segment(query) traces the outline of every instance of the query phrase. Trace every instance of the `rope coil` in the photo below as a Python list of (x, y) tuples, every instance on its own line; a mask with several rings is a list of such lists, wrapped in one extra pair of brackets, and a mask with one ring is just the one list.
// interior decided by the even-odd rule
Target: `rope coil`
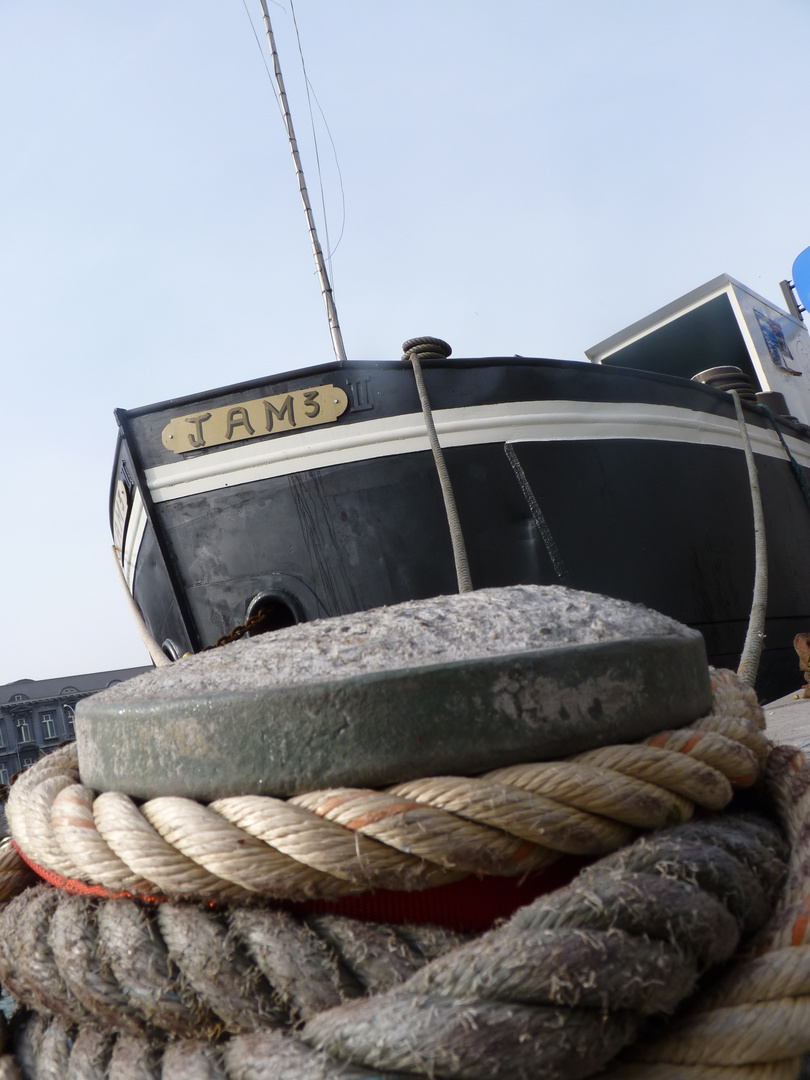
[(384, 792), (355, 789), (320, 790), (286, 800), (260, 796), (222, 798), (206, 806), (185, 798), (159, 796), (139, 806), (119, 791), (96, 795), (79, 783), (75, 746), (70, 744), (37, 763), (12, 787), (6, 812), (16, 843), (30, 862), (69, 879), (135, 895), (197, 898), (219, 902), (263, 895), (278, 899), (337, 898), (378, 888), (420, 891), (472, 873), (516, 878), (543, 868), (562, 853), (599, 857), (628, 843), (637, 829), (657, 828), (690, 819), (696, 806), (713, 812), (729, 804), (735, 787), (748, 786), (756, 779), (767, 745), (749, 699), (738, 690), (729, 694), (722, 671), (713, 674), (724, 710), (677, 732), (663, 732), (644, 743), (590, 751), (567, 760), (512, 766), (481, 777), (435, 777), (396, 785)]
[[(771, 823), (743, 816), (672, 828), (645, 838), (583, 872), (572, 884), (521, 910), (508, 924), (468, 943), (435, 930), (402, 931), (324, 915), (299, 921), (287, 914), (242, 906), (220, 913), (191, 904), (167, 903), (152, 909), (141, 902), (73, 896), (43, 885), (26, 891), (0, 911), (0, 980), (21, 1000), (58, 1018), (68, 1034), (75, 1025), (102, 1024), (121, 1033), (118, 1042), (154, 1036), (217, 1039), (224, 1035), (274, 1030), (304, 1020), (303, 1039), (313, 1050), (364, 1068), (413, 1071), (420, 1057), (441, 1076), (512, 1077), (541, 1062), (550, 1077), (586, 1075), (634, 1038), (645, 1015), (672, 1011), (692, 990), (700, 971), (732, 955), (742, 934), (759, 924), (768, 908), (750, 882), (761, 879), (771, 901), (781, 882), (785, 844)], [(502, 1048), (516, 1041), (518, 1049), (498, 1064)], [(483, 1034), (481, 1040), (468, 1038), (471, 1020)], [(698, 850), (696, 832), (706, 843)]]
[[(376, 793), (319, 792), (283, 803), (305, 828), (311, 820), (401, 856), (378, 838), (401, 816), (454, 812), (462, 823), (506, 834), (503, 822), (571, 837), (559, 821), (575, 800), (576, 776), (602, 769), (606, 788), (617, 782), (616, 814), (636, 814), (647, 784), (656, 791), (652, 805), (693, 808), (759, 776), (790, 839), (790, 851), (772, 822), (749, 813), (715, 816), (662, 829), (604, 856), (566, 886), (519, 910), (505, 925), (472, 940), (433, 928), (380, 926), (331, 915), (296, 917), (255, 905), (265, 889), (245, 888), (223, 908), (171, 899), (157, 906), (131, 899), (103, 900), (41, 886), (23, 892), (0, 911), (0, 981), (43, 1015), (34, 1015), (21, 1026), (15, 1053), (26, 1075), (123, 1079), (129, 1076), (245, 1080), (352, 1077), (385, 1080), (391, 1070), (475, 1080), (536, 1076), (573, 1080), (599, 1072), (607, 1080), (712, 1080), (797, 1077), (800, 1055), (810, 1047), (807, 1025), (810, 996), (810, 834), (805, 826), (810, 805), (810, 769), (793, 749), (769, 747), (755, 699), (728, 673), (714, 672), (715, 712), (686, 731), (664, 733), (634, 747), (609, 747), (560, 762), (516, 767), (508, 785), (501, 769), (467, 793), (464, 778), (432, 778)], [(100, 799), (75, 782), (70, 751), (21, 777), (16, 816), (27, 815), (14, 842), (78, 863), (54, 838), (71, 835), (70, 814), (104, 839), (93, 812)], [(708, 968), (729, 958), (743, 941), (743, 962), (707, 989), (659, 1040), (633, 1040), (679, 1006)], [(142, 807), (136, 832), (187, 848), (194, 829), (175, 822), (175, 799)], [(233, 829), (262, 818), (261, 798), (235, 811), (240, 825), (199, 804), (188, 821), (208, 829), (209, 815)], [(188, 868), (160, 848), (163, 871), (179, 890), (188, 887)], [(595, 784), (578, 814), (626, 831), (632, 826), (593, 810)], [(212, 863), (234, 858), (223, 838), (214, 832)], [(185, 856), (203, 875), (203, 898), (212, 872)], [(106, 862), (111, 879), (123, 878), (117, 862)], [(218, 901), (235, 883), (222, 876)], [(678, 791), (659, 786), (665, 772)], [(437, 873), (461, 873), (431, 862)], [(768, 918), (781, 889), (780, 909)]]

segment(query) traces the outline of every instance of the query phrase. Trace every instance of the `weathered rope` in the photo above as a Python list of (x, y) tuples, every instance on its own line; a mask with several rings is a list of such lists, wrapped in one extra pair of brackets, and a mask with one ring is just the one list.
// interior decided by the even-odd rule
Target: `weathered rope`
[(767, 546), (765, 519), (756, 463), (750, 440), (739, 394), (734, 388), (729, 390), (733, 400), (744, 450), (749, 482), (754, 527), (755, 573), (751, 607), (746, 635), (738, 669), (738, 675), (753, 686), (755, 682), (763, 648), (765, 635), (764, 631), (768, 590)]
[[(220, 913), (192, 904), (166, 903), (153, 908), (139, 901), (80, 898), (43, 886), (28, 890), (0, 912), (0, 980), (23, 1002), (58, 1019), (48, 1027), (33, 1023), (19, 1054), (37, 1054), (37, 1075), (72, 1075), (75, 1027), (103, 1026), (109, 1036), (103, 1044), (86, 1036), (79, 1051), (110, 1053), (105, 1076), (117, 1080), (134, 1054), (157, 1078), (162, 1041), (169, 1037), (201, 1042), (188, 1056), (209, 1054), (226, 1077), (338, 1077), (347, 1063), (361, 1070), (347, 1075), (376, 1076), (389, 1070), (479, 1080), (543, 1075), (551, 1080), (591, 1075), (635, 1037), (645, 1016), (670, 1012), (691, 992), (701, 971), (732, 956), (741, 935), (759, 925), (782, 881), (786, 848), (773, 824), (745, 815), (675, 827), (641, 840), (587, 869), (569, 886), (526, 907), (504, 926), (468, 943), (435, 929), (380, 927), (329, 915), (299, 921), (284, 913), (243, 907)], [(262, 1071), (252, 1073), (247, 1063), (261, 1046)], [(303, 1045), (290, 1036), (290, 1025), (303, 1021)], [(204, 1042), (239, 1035), (216, 1050)]]
[(452, 350), (448, 344), (441, 339), (430, 337), (421, 337), (407, 340), (403, 345), (403, 360), (411, 363), (423, 413), (423, 418), (442, 494), (451, 541), (456, 572), (458, 593), (471, 592), (472, 586), (468, 556), (453, 491), (442, 448), (437, 434), (419, 357), (429, 358), (449, 356)]
[[(550, 1078), (591, 1075), (637, 1034), (644, 1014), (670, 1012), (691, 990), (707, 963), (731, 956), (741, 935), (761, 924), (782, 881), (779, 866), (785, 849), (772, 826), (745, 818), (729, 818), (667, 830), (643, 839), (583, 872), (571, 885), (522, 909), (503, 927), (434, 961), (390, 993), (334, 1009), (306, 1023), (304, 1040), (334, 1056), (365, 1067), (430, 1072), (473, 1080), (541, 1071)], [(486, 1035), (479, 1040), (466, 1035), (471, 1020)], [(508, 1047), (521, 1039), (526, 1056), (512, 1053), (507, 1061)]]
[(0, 1080), (22, 1080), (22, 1075), (14, 1055), (8, 1052), (11, 1048), (10, 1043), (8, 1027), (4, 1015), (0, 1012)]
[[(146, 836), (146, 855), (178, 892), (201, 885), (198, 896), (221, 900), (238, 887), (240, 906), (92, 899), (41, 886), (16, 897), (0, 914), (0, 980), (23, 1001), (44, 1012), (21, 1026), (16, 1055), (27, 1076), (157, 1080), (330, 1080), (345, 1077), (385, 1080), (388, 1069), (473, 1080), (536, 1076), (575, 1080), (598, 1071), (642, 1030), (646, 1015), (671, 1013), (709, 966), (725, 961), (768, 915), (784, 876), (785, 845), (770, 822), (744, 814), (679, 825), (641, 839), (590, 866), (570, 885), (522, 909), (504, 926), (468, 943), (434, 928), (395, 928), (324, 915), (304, 919), (240, 903), (279, 870), (268, 863), (250, 879), (247, 864), (229, 868), (250, 885), (219, 877), (192, 856), (195, 830), (206, 834), (205, 860), (216, 867), (234, 857), (234, 829), (274, 837), (296, 832), (315, 848), (309, 818), (364, 842), (387, 851), (391, 819), (415, 809), (422, 832), (449, 806), (462, 825), (514, 836), (535, 828), (565, 845), (606, 841), (602, 833), (588, 833), (592, 816), (603, 830), (632, 828), (641, 814), (690, 816), (692, 805), (722, 804), (726, 790), (751, 784), (769, 748), (753, 693), (727, 673), (714, 673), (715, 713), (684, 731), (662, 733), (644, 744), (593, 751), (566, 761), (517, 768), (508, 785), (500, 769), (468, 791), (466, 778), (430, 778), (386, 792), (319, 792), (280, 804), (291, 817), (265, 820), (263, 799), (229, 805), (233, 820), (200, 805), (178, 825), (173, 799), (152, 800), (141, 813), (125, 795), (95, 796), (76, 782), (69, 751), (21, 779), (15, 840), (80, 874), (75, 848), (55, 837), (87, 833), (92, 854), (116, 831)], [(795, 1076), (810, 1036), (803, 1034), (804, 938), (810, 918), (806, 881), (810, 878), (810, 773), (792, 751), (776, 750), (767, 759), (767, 784), (794, 844), (785, 896), (789, 905), (749, 947), (744, 980), (717, 984), (710, 1020), (668, 1040), (695, 1046), (693, 1062), (672, 1050), (656, 1058), (643, 1042), (604, 1076), (684, 1080)], [(422, 836), (408, 866), (425, 864), (444, 879), (461, 872), (424, 859), (435, 840)], [(135, 877), (111, 847), (103, 865), (111, 883)], [(592, 773), (600, 770), (618, 816), (608, 821)], [(740, 1046), (735, 1056), (714, 1063), (714, 1040)], [(473, 846), (462, 826), (450, 852)], [(799, 1003), (785, 1020), (777, 1008), (787, 996)], [(745, 1039), (726, 1034), (729, 1019), (745, 1026)], [(767, 1050), (768, 1023), (781, 1031)], [(587, 808), (577, 804), (576, 787), (586, 789)], [(312, 867), (302, 863), (305, 896)], [(290, 1032), (304, 1021), (303, 1041)], [(789, 951), (788, 966), (771, 958)]]
[(0, 905), (36, 882), (37, 876), (22, 859), (14, 847), (10, 838), (5, 838), (0, 844)]
[(151, 633), (128, 585), (122, 564), (123, 554), (118, 547), (113, 546), (112, 550), (120, 580), (125, 592), (128, 607), (133, 618), (142, 641), (152, 661), (156, 667), (167, 666), (172, 662)]
[(0, 912), (0, 982), (21, 1001), (70, 1025), (94, 1023), (132, 1035), (156, 1028), (180, 1037), (216, 1037), (224, 1031), (248, 1031), (297, 1023), (351, 998), (388, 991), (433, 959), (466, 940), (461, 935), (434, 927), (393, 928), (332, 915), (310, 916), (302, 921), (283, 911), (241, 907), (222, 912), (187, 904), (164, 903), (156, 907), (125, 899), (101, 901), (40, 885), (18, 896)]
[(601, 1076), (599, 1080), (798, 1080), (802, 1061), (798, 1058), (767, 1063), (761, 1063), (751, 1066), (694, 1066), (660, 1063), (652, 1066), (628, 1062), (612, 1066)]
[(97, 795), (79, 783), (75, 750), (70, 744), (34, 765), (11, 789), (7, 813), (15, 843), (30, 862), (64, 877), (134, 895), (196, 898), (222, 902), (259, 895), (282, 899), (333, 899), (371, 889), (418, 890), (453, 881), (469, 873), (517, 878), (542, 869), (562, 853), (597, 857), (626, 845), (636, 832), (688, 820), (696, 807), (718, 811), (730, 802), (734, 788), (753, 784), (768, 748), (755, 702), (722, 672), (714, 672), (715, 712), (686, 729), (661, 733), (644, 743), (593, 750), (564, 761), (532, 763), (499, 769), (483, 777), (433, 777), (396, 785), (385, 792), (349, 788), (312, 792), (286, 800), (257, 796), (223, 798), (205, 806), (185, 798), (157, 797), (138, 807), (126, 794), (111, 792)]
[(777, 911), (751, 943), (741, 962), (695, 1000), (688, 1014), (661, 1038), (636, 1044), (627, 1053), (628, 1061), (611, 1067), (604, 1080), (658, 1080), (662, 1076), (680, 1080), (706, 1080), (723, 1077), (798, 1077), (800, 1055), (810, 1050), (810, 855), (810, 768), (801, 753), (790, 747), (777, 747), (769, 756), (763, 779), (791, 844), (788, 873)]

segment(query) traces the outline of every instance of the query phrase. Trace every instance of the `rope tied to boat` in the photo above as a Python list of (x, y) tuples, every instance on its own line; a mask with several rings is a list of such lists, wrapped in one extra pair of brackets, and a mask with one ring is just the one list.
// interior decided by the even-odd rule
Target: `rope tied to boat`
[(129, 610), (133, 617), (140, 637), (153, 663), (157, 668), (171, 664), (170, 660), (152, 634), (128, 584), (123, 566), (123, 554), (120, 548), (113, 546), (112, 550), (120, 581), (124, 589)]
[[(169, 903), (153, 908), (141, 902), (77, 897), (43, 886), (24, 892), (0, 913), (0, 980), (16, 995), (49, 1018), (46, 1033), (36, 1019), (30, 1024), (39, 1057), (59, 1052), (72, 1067), (74, 1032), (91, 1027), (105, 1031), (107, 1048), (150, 1048), (156, 1056), (175, 1039), (194, 1040), (197, 1054), (212, 1054), (228, 1077), (277, 1077), (295, 1059), (301, 1076), (335, 1076), (350, 1063), (365, 1077), (393, 1069), (477, 1080), (534, 1075), (539, 1067), (552, 1079), (592, 1075), (638, 1034), (648, 1016), (670, 1013), (693, 990), (700, 972), (731, 957), (740, 939), (762, 925), (784, 875), (785, 844), (772, 822), (746, 815), (663, 830), (588, 868), (570, 885), (520, 910), (506, 925), (472, 941), (420, 928), (377, 927), (325, 915), (298, 920), (286, 913), (232, 905), (220, 912), (193, 904)], [(246, 1070), (260, 1048), (264, 1063), (257, 1074)], [(123, 1076), (110, 1060), (109, 1078)], [(305, 1024), (297, 1037), (289, 1025)]]
[(449, 357), (452, 351), (450, 345), (442, 339), (426, 336), (407, 340), (403, 344), (403, 361), (411, 363), (423, 413), (424, 422), (441, 489), (451, 540), (459, 593), (472, 591), (472, 584), (466, 548), (451, 483), (444, 456), (436, 431), (420, 361), (424, 359), (441, 359)]
[(755, 555), (755, 574), (751, 608), (743, 649), (738, 668), (738, 675), (751, 685), (755, 683), (765, 638), (764, 630), (767, 605), (768, 583), (766, 535), (765, 521), (757, 469), (738, 390), (729, 389), (733, 399), (746, 461), (752, 503)]
[(657, 828), (690, 819), (697, 808), (715, 812), (730, 803), (734, 788), (753, 785), (768, 747), (754, 703), (737, 688), (730, 693), (725, 672), (713, 673), (719, 710), (678, 731), (661, 732), (640, 743), (590, 750), (567, 759), (510, 766), (478, 777), (431, 777), (397, 784), (384, 791), (344, 788), (317, 791), (287, 799), (251, 795), (217, 799), (207, 806), (190, 799), (168, 796), (153, 798), (139, 806), (123, 792), (95, 793), (80, 783), (74, 743), (40, 760), (13, 785), (6, 810), (16, 845), (29, 862), (64, 879), (140, 896), (196, 897), (215, 901), (261, 896), (293, 900), (309, 898), (333, 899), (373, 889), (422, 890), (474, 873), (516, 878), (550, 865), (561, 853), (597, 857), (629, 843), (635, 830)]

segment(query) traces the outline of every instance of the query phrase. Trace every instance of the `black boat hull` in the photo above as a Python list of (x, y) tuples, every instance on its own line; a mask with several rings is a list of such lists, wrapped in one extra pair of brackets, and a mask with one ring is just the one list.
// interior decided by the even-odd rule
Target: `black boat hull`
[[(112, 494), (114, 529), (130, 586), (152, 634), (173, 656), (208, 646), (240, 624), (262, 596), (287, 609), (291, 621), (309, 620), (455, 591), (456, 576), (444, 506), (410, 368), (394, 362), (322, 367), (116, 415), (122, 428)], [(570, 585), (646, 604), (702, 631), (712, 663), (736, 668), (748, 620), (754, 574), (752, 504), (742, 444), (730, 395), (688, 380), (626, 369), (541, 359), (498, 358), (426, 361), (425, 376), (457, 503), (475, 587), (567, 581)], [(746, 420), (754, 442), (768, 530), (769, 592), (765, 655), (757, 688), (763, 697), (778, 696), (801, 682), (791, 639), (810, 626), (810, 569), (802, 546), (810, 511), (770, 419), (756, 406), (746, 406)], [(324, 384), (344, 390), (348, 404), (343, 414), (326, 424), (249, 437), (232, 423), (232, 440), (174, 452), (160, 436), (169, 423), (199, 443), (207, 428), (187, 419), (226, 409), (239, 422), (241, 403), (299, 393)], [(802, 468), (810, 467), (810, 442), (801, 426), (784, 421), (783, 433)], [(521, 483), (504, 445), (509, 444), (529, 487)]]

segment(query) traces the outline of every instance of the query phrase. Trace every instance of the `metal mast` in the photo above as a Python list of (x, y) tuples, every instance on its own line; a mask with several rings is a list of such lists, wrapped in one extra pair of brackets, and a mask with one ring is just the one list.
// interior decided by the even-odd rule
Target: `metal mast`
[(347, 360), (330, 282), (312, 211), (285, 89), (266, 0), (260, 0), (267, 39), (272, 57), (274, 74), (281, 104), (283, 117), (293, 158), (299, 189), (304, 207), (316, 267), (326, 308), (334, 352), (338, 362), (343, 363)]

